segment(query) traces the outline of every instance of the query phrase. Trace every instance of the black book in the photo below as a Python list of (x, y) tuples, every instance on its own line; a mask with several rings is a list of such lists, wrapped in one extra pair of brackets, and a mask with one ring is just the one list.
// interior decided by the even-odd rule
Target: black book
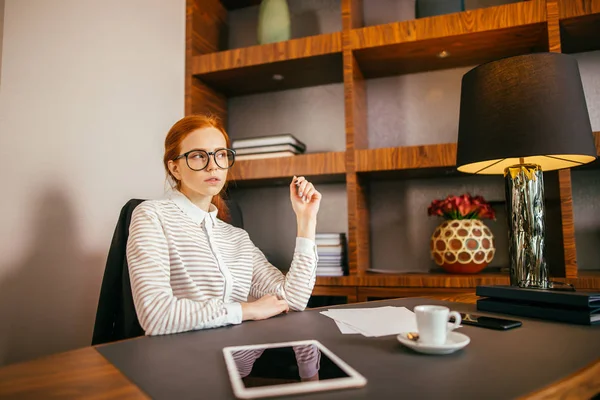
[(586, 309), (600, 308), (600, 293), (589, 293), (573, 291), (569, 291), (545, 289), (537, 289), (523, 288), (512, 286), (495, 285), (493, 286), (476, 286), (476, 295), (483, 297), (493, 298), (495, 300), (511, 300), (563, 306)]
[(557, 305), (553, 305), (546, 303), (536, 303), (513, 300), (504, 300), (489, 298), (485, 299), (481, 299), (477, 301), (477, 310), (498, 313), (563, 322), (585, 325), (595, 325), (600, 324), (600, 307), (590, 308), (579, 308)]

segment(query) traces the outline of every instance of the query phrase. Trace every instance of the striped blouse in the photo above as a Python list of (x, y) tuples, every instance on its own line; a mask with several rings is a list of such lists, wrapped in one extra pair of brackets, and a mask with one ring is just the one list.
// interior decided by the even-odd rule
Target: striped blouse
[(246, 231), (232, 226), (217, 218), (217, 209), (212, 205), (208, 213), (199, 208), (180, 192), (172, 191), (166, 199), (145, 201), (133, 211), (127, 246), (127, 258), (134, 302), (140, 324), (147, 335), (161, 335), (242, 323), (241, 302), (247, 302), (249, 297), (256, 298), (271, 294), (287, 301), (291, 310), (300, 311), (305, 309), (315, 283), (315, 276), (317, 257), (314, 241), (298, 236), (290, 270), (285, 274), (268, 262), (264, 255), (251, 241)]

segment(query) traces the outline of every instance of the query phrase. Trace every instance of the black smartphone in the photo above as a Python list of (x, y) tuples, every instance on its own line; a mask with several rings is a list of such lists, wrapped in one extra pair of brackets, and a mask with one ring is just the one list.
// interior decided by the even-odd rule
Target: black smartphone
[(504, 319), (473, 314), (460, 313), (462, 320), (462, 325), (469, 325), (492, 329), (499, 330), (507, 330), (522, 326), (522, 322), (515, 320)]

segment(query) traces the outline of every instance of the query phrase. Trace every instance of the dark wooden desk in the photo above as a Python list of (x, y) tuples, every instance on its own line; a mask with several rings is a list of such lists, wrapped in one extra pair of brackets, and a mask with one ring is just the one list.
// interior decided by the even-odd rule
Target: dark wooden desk
[[(147, 398), (144, 393), (92, 347), (81, 349), (54, 355), (32, 361), (0, 368), (0, 398), (36, 399), (51, 398), (70, 398), (105, 399), (121, 398), (130, 399)], [(581, 399), (589, 398), (600, 391), (600, 359), (579, 371), (525, 397), (532, 399), (566, 398)], [(474, 303), (477, 298), (473, 295), (463, 295), (453, 298), (443, 294), (439, 298), (446, 301), (455, 300), (466, 303)], [(372, 302), (374, 306), (378, 302)]]

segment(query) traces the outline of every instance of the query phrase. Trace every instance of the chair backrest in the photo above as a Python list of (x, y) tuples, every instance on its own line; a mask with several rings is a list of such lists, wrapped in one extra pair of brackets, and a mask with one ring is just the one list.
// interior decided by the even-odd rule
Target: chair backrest
[(126, 258), (126, 248), (129, 232), (131, 216), (135, 208), (145, 200), (133, 199), (125, 204), (121, 211), (117, 225), (111, 243), (104, 273), (96, 316), (92, 341), (92, 345), (96, 345), (139, 336), (145, 334), (137, 318), (133, 302)]
[[(132, 199), (125, 204), (121, 211), (119, 218), (112, 240), (108, 256), (102, 283), (91, 345), (96, 345), (141, 336), (145, 334), (139, 323), (134, 305), (126, 256), (126, 249), (132, 213), (136, 207), (146, 200)], [(243, 218), (240, 207), (234, 201), (228, 200), (227, 204), (229, 208), (231, 217), (231, 224), (243, 229)]]
[(229, 223), (234, 226), (243, 229), (243, 216), (241, 210), (239, 206), (236, 201), (230, 200), (226, 200), (226, 203), (229, 209), (230, 213), (231, 220)]

